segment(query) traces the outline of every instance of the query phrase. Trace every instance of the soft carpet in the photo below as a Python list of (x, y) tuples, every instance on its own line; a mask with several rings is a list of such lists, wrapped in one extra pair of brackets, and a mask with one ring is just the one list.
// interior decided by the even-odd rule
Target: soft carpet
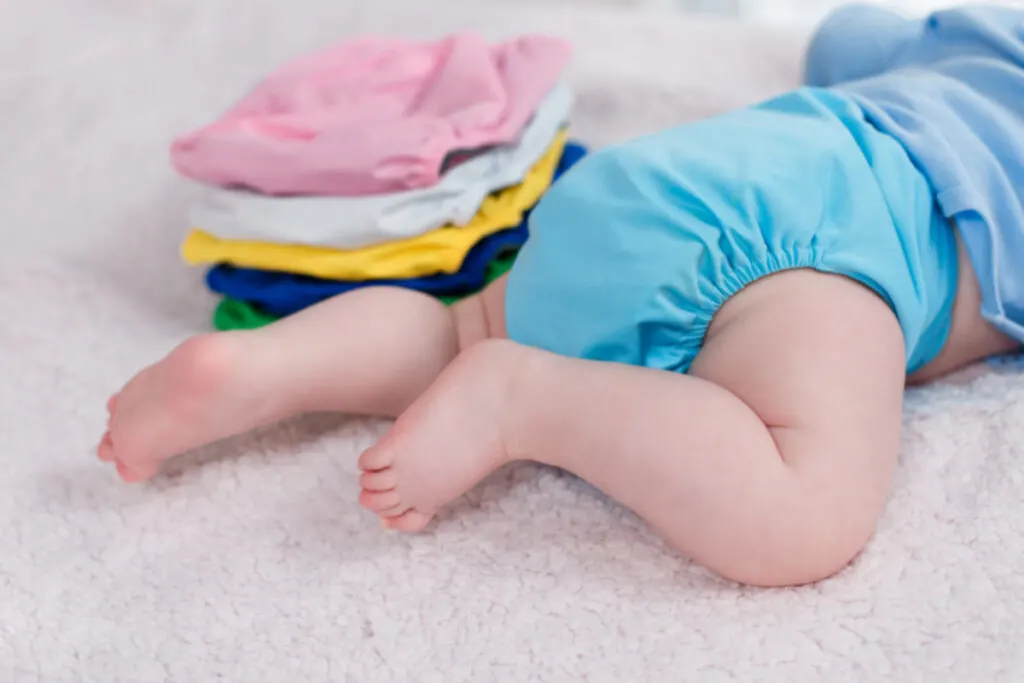
[(812, 588), (771, 592), (736, 588), (672, 554), (633, 516), (573, 478), (529, 465), (503, 470), (444, 514), (430, 533), (414, 537), (386, 534), (357, 504), (356, 455), (386, 427), (380, 422), (312, 416), (186, 457), (149, 486), (126, 487), (91, 455), (104, 423), (104, 399), (142, 365), (157, 359), (185, 336), (208, 330), (213, 299), (203, 291), (200, 271), (184, 267), (176, 254), (195, 189), (172, 174), (166, 152), (173, 135), (204, 122), (280, 61), (358, 31), (430, 36), (468, 27), (495, 37), (531, 30), (563, 34), (578, 45), (570, 77), (580, 97), (572, 135), (597, 146), (762, 98), (796, 84), (802, 37), (740, 26), (520, 4), (503, 8), (364, 0), (38, 0), (0, 3), (0, 542), (0, 682), (125, 681), (681, 681), (1020, 681), (1024, 674), (1024, 386), (1015, 365), (979, 367), (943, 385), (908, 394), (902, 466), (878, 536), (859, 560), (839, 577)]

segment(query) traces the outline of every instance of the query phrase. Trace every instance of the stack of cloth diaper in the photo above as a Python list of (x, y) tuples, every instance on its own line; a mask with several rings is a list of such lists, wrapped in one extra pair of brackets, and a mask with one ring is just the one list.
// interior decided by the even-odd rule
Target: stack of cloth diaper
[(222, 330), (257, 328), (338, 294), (377, 284), (415, 289), (450, 303), (475, 293), (507, 271), (528, 236), (527, 215), (556, 178), (587, 153), (583, 146), (566, 141), (573, 95), (561, 79), (572, 49), (563, 39), (527, 35), (492, 46), (474, 34), (458, 34), (433, 42), (364, 37), (299, 59), (278, 69), (217, 120), (174, 141), (171, 158), (179, 173), (206, 186), (190, 217), (192, 228), (181, 249), (188, 263), (208, 265), (207, 286), (223, 297), (214, 315), (214, 326)]

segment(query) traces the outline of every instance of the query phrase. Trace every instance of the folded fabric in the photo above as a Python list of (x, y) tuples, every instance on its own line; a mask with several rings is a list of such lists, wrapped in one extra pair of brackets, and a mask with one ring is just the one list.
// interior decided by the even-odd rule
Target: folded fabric
[(280, 318), (267, 314), (254, 305), (247, 302), (226, 298), (220, 301), (214, 311), (213, 318), (213, 327), (219, 331), (246, 330), (257, 329), (272, 323)]
[(182, 246), (182, 256), (192, 264), (226, 263), (242, 267), (282, 271), (331, 279), (352, 280), (390, 278), (408, 278), (431, 274), (456, 272), (473, 246), (486, 236), (518, 224), (526, 210), (535, 204), (549, 187), (566, 141), (564, 130), (521, 184), (504, 190), (487, 198), (472, 221), (464, 227), (444, 227), (418, 237), (376, 245), (356, 250), (340, 250), (300, 245), (282, 245), (265, 242), (221, 240), (201, 230), (193, 230)]
[(502, 231), (486, 238), (476, 245), (467, 256), (465, 267), (456, 273), (419, 278), (354, 281), (328, 280), (272, 271), (236, 268), (224, 265), (214, 267), (207, 273), (206, 282), (210, 290), (228, 297), (251, 302), (271, 315), (286, 316), (337, 295), (369, 286), (391, 286), (415, 290), (440, 298), (444, 298), (478, 290), (486, 284), (492, 267), (509, 253), (515, 253), (527, 239), (528, 234), (525, 221), (518, 227)]
[[(215, 310), (213, 320), (215, 328), (221, 331), (249, 329), (257, 329), (278, 320), (292, 312), (276, 315), (269, 312), (256, 303), (232, 298), (224, 298)], [(507, 252), (487, 266), (486, 285), (506, 274), (513, 264), (518, 251)], [(477, 292), (471, 291), (460, 294), (437, 297), (446, 305), (451, 305)], [(313, 300), (309, 306), (319, 302)]]
[(302, 57), (278, 69), (217, 120), (174, 141), (171, 158), (179, 173), (199, 181), (224, 186), (242, 186), (268, 194), (320, 194), (348, 196), (390, 192), (435, 185), (449, 153), (509, 142), (517, 138), (543, 98), (553, 89), (570, 58), (571, 48), (566, 40), (541, 36), (523, 36), (491, 47), (478, 35), (463, 32), (432, 43), (368, 36)]
[[(226, 265), (215, 266), (207, 273), (207, 285), (211, 290), (227, 297), (250, 302), (269, 314), (285, 316), (334, 296), (367, 286), (393, 286), (416, 290), (439, 297), (477, 291), (493, 278), (497, 260), (500, 273), (502, 256), (521, 247), (528, 237), (528, 222), (526, 217), (517, 227), (501, 231), (483, 239), (471, 249), (457, 272), (418, 278), (357, 281), (326, 280), (280, 272), (237, 268)], [(555, 175), (556, 180), (587, 154), (584, 146), (571, 142), (566, 145)]]
[(573, 97), (568, 87), (560, 83), (546, 98), (516, 143), (495, 147), (459, 164), (445, 174), (436, 186), (402, 192), (358, 197), (314, 196), (290, 197), (273, 197), (245, 190), (209, 188), (190, 212), (190, 223), (221, 239), (239, 239), (351, 249), (417, 236), (449, 224), (463, 226), (471, 221), (489, 194), (522, 181), (548, 148), (558, 133), (568, 122)]

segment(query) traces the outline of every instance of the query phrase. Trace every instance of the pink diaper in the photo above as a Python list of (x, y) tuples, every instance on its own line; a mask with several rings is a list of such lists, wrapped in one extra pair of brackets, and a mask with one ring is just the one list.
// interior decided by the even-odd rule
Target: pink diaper
[(514, 141), (541, 102), (555, 86), (570, 57), (571, 47), (565, 40), (527, 35), (492, 47), (475, 34), (457, 34), (436, 42), (418, 42), (369, 36), (300, 58), (278, 69), (216, 121), (173, 142), (172, 160), (179, 173), (196, 180), (223, 186), (242, 186), (269, 194), (363, 195), (420, 188), (436, 183), (449, 153)]

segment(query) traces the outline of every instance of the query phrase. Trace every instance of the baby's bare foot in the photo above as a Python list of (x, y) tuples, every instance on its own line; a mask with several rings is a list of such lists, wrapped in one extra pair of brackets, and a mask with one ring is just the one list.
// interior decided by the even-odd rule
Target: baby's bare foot
[(244, 341), (230, 333), (197, 337), (186, 341), (160, 362), (142, 371), (108, 402), (109, 417), (107, 428), (97, 451), (102, 461), (114, 463), (120, 476), (127, 482), (139, 482), (153, 477), (166, 459), (220, 439), (243, 432), (266, 421), (266, 408), (260, 404), (259, 393), (253, 392), (246, 378), (246, 347)]
[(405, 412), (378, 444), (363, 453), (359, 461), (362, 471), (360, 504), (382, 517), (385, 527), (412, 532), (423, 530), (442, 506), (462, 495), (490, 473), (510, 459), (504, 434), (523, 349), (508, 341), (488, 341), (477, 345), (465, 352), (451, 364), (428, 391)]

